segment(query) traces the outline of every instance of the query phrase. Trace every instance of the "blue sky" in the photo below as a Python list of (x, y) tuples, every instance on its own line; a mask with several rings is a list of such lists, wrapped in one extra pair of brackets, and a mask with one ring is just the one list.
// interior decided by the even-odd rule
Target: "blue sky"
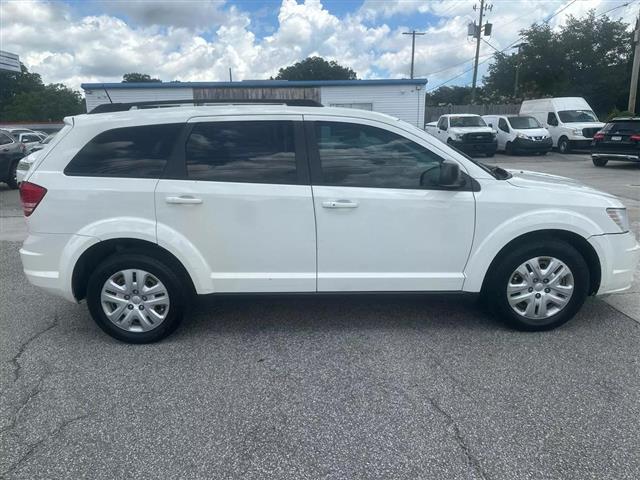
[[(37, 0), (1, 0), (0, 5), (0, 40), (3, 49), (17, 53), (28, 68), (41, 74), (46, 82), (61, 82), (77, 89), (81, 82), (119, 81), (124, 73), (134, 71), (147, 73), (165, 80), (226, 81), (230, 67), (236, 79), (263, 79), (276, 74), (279, 69), (311, 55), (319, 55), (353, 68), (360, 78), (401, 78), (410, 76), (411, 40), (402, 31), (414, 29), (427, 33), (416, 41), (416, 76), (429, 78), (429, 89), (441, 84), (461, 85), (470, 84), (474, 42), (466, 36), (466, 25), (477, 17), (473, 0), (279, 0), (265, 1), (243, 0), (184, 0), (180, 1), (112, 0), (59, 1)], [(556, 13), (550, 24), (557, 29), (570, 14), (579, 16), (591, 9), (601, 12), (631, 2), (628, 6), (615, 9), (610, 15), (632, 22), (637, 13), (640, 0), (495, 0), (487, 18), (495, 27), (489, 42), (500, 50), (517, 40), (519, 31)], [(490, 60), (493, 49), (482, 43), (481, 59)], [(486, 70), (488, 61), (480, 66), (480, 77)]]

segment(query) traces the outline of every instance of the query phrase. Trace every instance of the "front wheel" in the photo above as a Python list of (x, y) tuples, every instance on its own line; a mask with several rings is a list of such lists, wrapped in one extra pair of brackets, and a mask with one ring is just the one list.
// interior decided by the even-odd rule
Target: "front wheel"
[(484, 293), (494, 312), (514, 328), (527, 331), (539, 331), (553, 329), (569, 321), (578, 311), (587, 297), (590, 281), (589, 269), (582, 255), (568, 243), (557, 240), (548, 240), (520, 246), (499, 259), (492, 269)]
[(505, 153), (508, 155), (514, 155), (513, 145), (511, 142), (507, 142), (505, 146)]
[(560, 153), (565, 154), (570, 153), (571, 149), (569, 141), (566, 137), (561, 137), (558, 141), (558, 149)]
[(185, 282), (180, 279), (172, 269), (157, 259), (136, 253), (121, 253), (108, 258), (100, 264), (90, 277), (87, 290), (87, 302), (90, 313), (100, 328), (114, 338), (129, 343), (151, 343), (162, 339), (174, 331), (182, 320), (187, 292), (183, 286)]
[(593, 161), (594, 166), (599, 167), (603, 167), (607, 165), (608, 161), (609, 160), (604, 159), (594, 158), (592, 158), (592, 163)]

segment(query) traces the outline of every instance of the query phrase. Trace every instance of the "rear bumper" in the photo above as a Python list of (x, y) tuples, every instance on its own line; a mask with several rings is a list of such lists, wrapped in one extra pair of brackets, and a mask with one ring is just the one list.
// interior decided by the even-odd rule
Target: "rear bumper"
[(601, 295), (622, 292), (629, 289), (631, 286), (638, 262), (640, 258), (640, 247), (633, 233), (629, 232), (622, 234), (608, 234), (589, 237), (589, 241), (596, 251), (600, 259), (601, 267), (601, 280), (600, 287), (597, 294)]
[(495, 154), (497, 150), (497, 141), (490, 142), (476, 143), (469, 143), (461, 141), (450, 140), (449, 143), (456, 148), (468, 154), (479, 153), (488, 154)]
[(98, 238), (79, 235), (59, 234), (41, 234), (29, 234), (20, 250), (20, 254), (24, 273), (31, 284), (57, 296), (61, 296), (69, 301), (76, 302), (73, 292), (72, 285), (73, 270), (81, 253), (85, 251), (89, 246), (98, 242)]
[(591, 155), (593, 159), (614, 160), (623, 161), (640, 162), (640, 154), (613, 153), (599, 152), (592, 152)]

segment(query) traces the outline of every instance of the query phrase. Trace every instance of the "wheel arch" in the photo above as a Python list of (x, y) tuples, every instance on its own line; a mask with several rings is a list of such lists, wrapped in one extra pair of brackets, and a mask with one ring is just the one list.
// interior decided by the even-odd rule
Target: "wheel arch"
[(590, 284), (588, 294), (591, 295), (596, 294), (600, 286), (602, 271), (601, 263), (597, 253), (593, 247), (586, 238), (576, 233), (567, 230), (553, 229), (531, 231), (515, 238), (502, 247), (494, 257), (484, 275), (481, 291), (484, 291), (493, 271), (501, 258), (509, 251), (517, 246), (551, 239), (564, 241), (574, 247), (582, 255), (586, 262), (590, 273)]
[(117, 253), (139, 253), (156, 259), (164, 263), (183, 278), (190, 293), (195, 294), (196, 290), (191, 276), (180, 260), (171, 252), (155, 243), (145, 240), (130, 238), (116, 238), (98, 242), (92, 245), (83, 252), (74, 265), (71, 282), (73, 295), (78, 302), (85, 298), (88, 280), (91, 273), (105, 258)]

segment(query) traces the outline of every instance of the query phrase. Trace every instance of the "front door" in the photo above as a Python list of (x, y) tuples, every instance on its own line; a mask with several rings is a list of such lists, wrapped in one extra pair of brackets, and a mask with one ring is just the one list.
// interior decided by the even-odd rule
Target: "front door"
[[(314, 213), (302, 130), (302, 117), (298, 115), (266, 115), (261, 117), (203, 117), (192, 119), (185, 134), (178, 168), (158, 183), (155, 194), (158, 226), (158, 232), (173, 231), (182, 236), (185, 248), (197, 251), (206, 263), (211, 280), (199, 293), (228, 292), (275, 292), (316, 291), (316, 254)], [(164, 240), (159, 232), (159, 244)]]
[(318, 243), (318, 291), (456, 291), (462, 288), (464, 277), (463, 272), (472, 243), (475, 217), (474, 196), (468, 176), (466, 187), (458, 190), (446, 190), (438, 186), (439, 170), (445, 155), (429, 149), (430, 143), (409, 131), (373, 121), (305, 115), (305, 127), (310, 145), (310, 157)]

